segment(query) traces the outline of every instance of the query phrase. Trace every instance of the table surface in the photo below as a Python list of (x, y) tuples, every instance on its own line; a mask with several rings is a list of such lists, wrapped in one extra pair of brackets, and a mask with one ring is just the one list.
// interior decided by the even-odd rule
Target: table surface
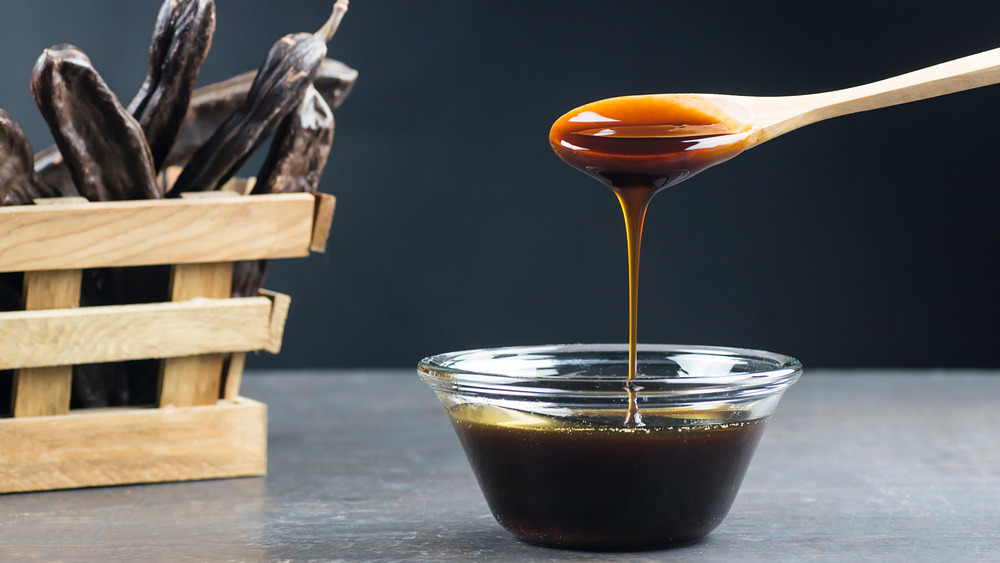
[(538, 547), (518, 541), (494, 522), (444, 413), (432, 392), (409, 370), (250, 373), (244, 380), (244, 395), (269, 404), (269, 473), (267, 477), (4, 495), (0, 497), (0, 561), (42, 560), (161, 561), (446, 561), (494, 560), (593, 561), (1000, 561), (1000, 373), (959, 371), (809, 371), (787, 392), (771, 421), (731, 512), (721, 526), (698, 544), (665, 550), (625, 554), (586, 553)]

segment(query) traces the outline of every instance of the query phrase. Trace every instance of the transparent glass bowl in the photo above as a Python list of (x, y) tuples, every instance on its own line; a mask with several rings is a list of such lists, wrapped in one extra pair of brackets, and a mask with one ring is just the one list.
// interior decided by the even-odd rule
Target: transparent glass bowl
[[(767, 421), (784, 391), (801, 375), (801, 364), (794, 358), (762, 351), (700, 346), (639, 345), (637, 380), (627, 384), (627, 345), (576, 344), (471, 350), (427, 357), (418, 364), (419, 375), (437, 393), (451, 420), (493, 514), (501, 525), (525, 541), (557, 547), (610, 550), (645, 549), (691, 542), (706, 535), (722, 521), (731, 506)], [(626, 423), (630, 403), (639, 410), (640, 424)]]

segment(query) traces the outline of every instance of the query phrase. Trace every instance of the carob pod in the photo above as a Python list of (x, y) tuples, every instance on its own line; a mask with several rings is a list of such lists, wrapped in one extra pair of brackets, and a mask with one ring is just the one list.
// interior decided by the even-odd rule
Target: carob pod
[(316, 192), (332, 145), (335, 125), (333, 111), (315, 88), (310, 87), (296, 110), (282, 121), (275, 135), (268, 155), (257, 178), (252, 194), (274, 193)]
[(53, 145), (39, 152), (35, 156), (34, 166), (36, 177), (51, 190), (59, 192), (62, 197), (81, 196), (78, 192), (68, 169), (57, 146)]
[[(275, 134), (270, 150), (253, 189), (252, 194), (307, 192), (315, 194), (331, 148), (334, 134), (334, 118), (332, 110), (316, 88), (310, 87), (298, 109), (283, 120)], [(267, 260), (238, 261), (234, 265), (232, 284), (232, 296), (237, 297), (255, 296), (263, 284), (267, 270)]]
[[(0, 109), (0, 205), (14, 205), (29, 204), (34, 197), (45, 197), (49, 194), (41, 187), (33, 175), (33, 158), (30, 146), (21, 128), (4, 110)], [(0, 278), (0, 311), (13, 311), (23, 309), (23, 296), (22, 292), (23, 274), (17, 273), (1, 273)], [(2, 370), (0, 374), (0, 415), (8, 415), (11, 411), (13, 376), (13, 370)]]
[[(34, 159), (30, 145), (20, 126), (4, 110), (0, 109), (0, 205), (20, 205), (31, 204), (36, 197), (54, 197), (59, 195), (37, 180), (32, 169)], [(22, 288), (23, 274), (10, 272), (0, 273), (0, 311), (15, 311), (24, 309)], [(13, 370), (0, 371), (0, 416), (10, 413), (13, 379)]]
[(257, 296), (261, 288), (266, 277), (268, 266), (268, 260), (264, 259), (256, 259), (258, 260), (237, 261), (233, 263), (231, 297), (253, 297)]
[(157, 185), (152, 157), (144, 135), (138, 123), (121, 105), (82, 51), (70, 45), (60, 45), (45, 50), (36, 63), (31, 77), (31, 89), (39, 109), (47, 123), (79, 193), (91, 201), (138, 199), (156, 199), (162, 197)]
[[(154, 402), (158, 382), (159, 362), (155, 360), (139, 360), (135, 361), (74, 365), (73, 370), (71, 408), (87, 408), (149, 404)], [(168, 300), (171, 267), (156, 265), (124, 268), (101, 268), (84, 270), (82, 279), (80, 305), (84, 307), (162, 302)]]
[[(143, 132), (139, 124), (121, 105), (82, 52), (68, 44), (46, 49), (35, 65), (31, 85), (36, 102), (54, 137), (60, 153), (79, 193), (92, 201), (139, 199), (159, 199), (162, 195), (155, 180), (153, 160)], [(81, 291), (81, 306), (91, 306), (162, 300), (168, 281), (165, 271), (155, 268), (89, 270), (84, 273)], [(74, 365), (72, 406), (95, 407), (122, 405), (129, 402), (129, 363)]]
[[(139, 123), (148, 142), (156, 171), (161, 170), (183, 123), (198, 74), (210, 47), (216, 24), (214, 0), (166, 0), (161, 6), (154, 29), (149, 54), (149, 65), (147, 77), (127, 109)], [(120, 303), (156, 302), (167, 299), (169, 280), (169, 268), (160, 266), (109, 271), (104, 299)], [(155, 402), (159, 365), (156, 360), (141, 360), (122, 364), (105, 364), (105, 368), (125, 372), (127, 393), (112, 399), (123, 404), (146, 404)]]
[[(215, 24), (215, 11), (214, 0), (167, 0), (160, 8), (150, 48), (149, 71), (139, 92), (129, 105), (128, 110), (139, 122), (150, 146), (156, 170), (162, 169), (185, 119), (195, 80), (210, 46)], [(57, 148), (52, 146), (35, 155), (35, 171), (42, 183), (63, 196), (78, 195), (71, 176)]]
[[(256, 75), (256, 71), (249, 71), (226, 80), (196, 89), (193, 93), (184, 123), (169, 155), (166, 160), (165, 165), (176, 165), (187, 161), (244, 102)], [(323, 60), (312, 83), (333, 110), (337, 109), (348, 96), (356, 81), (358, 74), (356, 70), (339, 61), (327, 58)]]
[(214, 190), (231, 178), (249, 157), (278, 127), (281, 120), (301, 102), (306, 90), (312, 83), (320, 64), (326, 55), (326, 43), (334, 33), (347, 7), (346, 0), (337, 0), (330, 19), (316, 34), (301, 33), (285, 35), (275, 43), (258, 71), (244, 103), (226, 120), (206, 143), (193, 155), (173, 186), (171, 194), (176, 195), (182, 192)]
[[(243, 103), (256, 75), (256, 71), (249, 71), (223, 81), (195, 89), (190, 99), (189, 106), (179, 133), (166, 159), (158, 168), (185, 163)], [(351, 92), (358, 75), (356, 70), (339, 61), (327, 58), (322, 62), (312, 84), (317, 89), (332, 109), (337, 109)], [(53, 192), (58, 191), (63, 197), (79, 195), (56, 147), (51, 146), (35, 155), (35, 170), (39, 180)]]
[[(32, 197), (46, 197), (35, 193), (43, 193), (33, 174), (33, 157), (27, 140), (21, 128), (4, 110), (0, 109), (0, 205), (17, 205), (31, 203)], [(0, 311), (13, 311), (23, 309), (23, 296), (22, 291), (23, 275), (18, 273), (1, 273), (0, 278)], [(13, 370), (2, 370), (0, 374), (0, 417), (11, 413)]]
[(34, 157), (29, 143), (19, 124), (12, 119), (6, 111), (0, 108), (0, 205), (20, 205), (31, 204), (35, 198), (56, 197), (60, 195), (57, 190), (52, 190), (37, 179), (34, 173)]
[(216, 22), (214, 0), (166, 0), (162, 5), (157, 18), (150, 48), (148, 74), (137, 95), (128, 106), (128, 110), (140, 123), (150, 147), (156, 170), (160, 170), (175, 140), (184, 120), (197, 76), (210, 48)]

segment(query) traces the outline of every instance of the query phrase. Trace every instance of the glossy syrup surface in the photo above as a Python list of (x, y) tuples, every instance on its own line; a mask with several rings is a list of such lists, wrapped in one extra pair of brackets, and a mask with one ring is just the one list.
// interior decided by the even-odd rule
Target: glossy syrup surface
[(684, 97), (653, 95), (612, 98), (584, 105), (560, 117), (550, 129), (550, 142), (555, 152), (567, 163), (591, 175), (615, 190), (658, 190), (678, 183), (712, 166), (734, 157), (745, 149), (749, 127), (719, 112), (687, 105)]
[(625, 426), (642, 426), (635, 389), (638, 303), (638, 277), (642, 230), (649, 202), (658, 191), (683, 181), (710, 167), (736, 156), (746, 148), (750, 128), (708, 104), (691, 96), (650, 95), (612, 98), (591, 103), (572, 110), (558, 119), (550, 130), (550, 144), (558, 156), (572, 166), (592, 176), (613, 190), (623, 210), (628, 244), (629, 297), (629, 369), (627, 387), (630, 400)]

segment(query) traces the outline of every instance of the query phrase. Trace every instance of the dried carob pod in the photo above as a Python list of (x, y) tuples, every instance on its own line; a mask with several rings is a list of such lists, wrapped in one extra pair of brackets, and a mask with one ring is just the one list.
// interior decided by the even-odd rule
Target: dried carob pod
[(257, 296), (263, 284), (268, 268), (268, 261), (264, 259), (239, 261), (233, 263), (231, 297), (253, 297)]
[[(138, 93), (127, 108), (141, 126), (149, 145), (156, 170), (161, 170), (185, 118), (197, 76), (210, 48), (216, 22), (214, 0), (166, 0), (161, 6), (154, 29), (150, 50), (148, 74)], [(169, 285), (169, 268), (160, 265), (126, 270), (113, 270), (107, 277), (107, 287), (102, 298), (108, 302), (129, 303), (155, 302), (166, 299)], [(112, 377), (127, 378), (118, 384), (128, 392), (111, 399), (126, 404), (147, 404), (155, 401), (159, 363), (153, 359), (120, 364), (105, 364), (103, 368), (112, 370)]]
[[(252, 194), (307, 192), (313, 193), (317, 191), (322, 172), (328, 158), (334, 135), (334, 120), (333, 111), (315, 88), (310, 87), (307, 91), (304, 100), (295, 111), (284, 119), (276, 132), (267, 157), (254, 186)], [(247, 297), (256, 295), (266, 276), (268, 260), (235, 262), (232, 281), (232, 296), (237, 297)]]
[(60, 154), (57, 146), (53, 145), (39, 152), (35, 156), (34, 166), (36, 177), (52, 191), (57, 191), (64, 197), (76, 196), (80, 195), (76, 188), (69, 170)]
[(128, 106), (128, 110), (139, 122), (149, 144), (156, 169), (160, 170), (175, 140), (184, 120), (197, 76), (210, 47), (216, 21), (214, 0), (166, 0), (162, 5), (158, 15), (151, 43), (148, 74), (137, 95)]
[(335, 122), (332, 110), (315, 88), (310, 87), (301, 103), (295, 111), (283, 120), (275, 134), (269, 153), (258, 176), (253, 190), (254, 194), (273, 193), (316, 192), (333, 142)]
[[(48, 197), (57, 197), (61, 194), (38, 180), (34, 173), (34, 159), (30, 145), (20, 126), (4, 110), (0, 109), (0, 205), (23, 205), (32, 203), (35, 198)], [(23, 310), (23, 274), (9, 272), (0, 274), (0, 311), (10, 311)], [(12, 371), (1, 371), (0, 376), (0, 413), (9, 413)]]
[[(184, 123), (165, 164), (169, 166), (186, 162), (244, 102), (256, 75), (256, 71), (249, 71), (226, 80), (199, 88), (194, 91)], [(358, 74), (356, 70), (339, 61), (327, 58), (321, 64), (313, 81), (313, 85), (333, 110), (337, 109), (348, 96), (356, 81)]]
[(337, 0), (330, 19), (316, 34), (301, 33), (286, 35), (274, 44), (256, 76), (243, 105), (219, 127), (213, 135), (192, 157), (173, 186), (172, 193), (177, 194), (187, 191), (214, 190), (234, 175), (256, 149), (276, 130), (282, 119), (297, 107), (314, 78), (320, 64), (326, 55), (326, 42), (331, 38), (347, 8), (347, 0)]
[[(45, 197), (45, 190), (34, 177), (32, 152), (22, 129), (4, 110), (0, 109), (0, 205), (17, 205), (30, 203), (34, 197)], [(11, 311), (23, 309), (22, 275), (17, 273), (2, 273), (0, 277), (0, 311)], [(13, 380), (13, 370), (0, 371), (0, 415), (10, 414)]]
[(58, 197), (59, 193), (40, 182), (34, 174), (34, 157), (29, 143), (19, 124), (12, 119), (6, 111), (0, 109), (0, 205), (19, 205), (30, 204), (35, 198)]
[[(158, 168), (185, 163), (243, 103), (256, 75), (256, 71), (249, 71), (223, 81), (205, 86), (194, 90), (181, 128), (167, 158)], [(337, 109), (349, 95), (358, 77), (358, 71), (341, 62), (327, 57), (321, 64), (312, 83), (333, 110)], [(52, 146), (35, 154), (35, 171), (40, 181), (52, 191), (59, 191), (62, 196), (79, 195), (56, 147)]]
[[(137, 386), (130, 383), (130, 373), (137, 362), (112, 362), (108, 363), (74, 365), (72, 369), (72, 383), (71, 408), (98, 408), (136, 404), (130, 401), (130, 395)], [(127, 284), (132, 287), (143, 287), (147, 292), (150, 284), (147, 280), (166, 286), (166, 271), (159, 272), (152, 267), (127, 268), (104, 268), (83, 270), (80, 300), (80, 307), (90, 307), (121, 304), (135, 301), (116, 292), (116, 288)], [(147, 367), (142, 378), (146, 387), (156, 384), (155, 370)], [(160, 300), (167, 290), (162, 289)]]
[[(150, 146), (156, 170), (160, 170), (176, 139), (186, 115), (194, 83), (210, 45), (215, 25), (215, 11), (214, 0), (167, 0), (161, 7), (157, 20), (150, 49), (149, 69), (146, 79), (127, 109), (139, 122)], [(56, 191), (65, 196), (79, 195), (69, 171), (57, 147), (52, 146), (35, 155), (35, 171), (40, 181), (52, 191)]]
[[(72, 46), (64, 45), (47, 49), (36, 63), (31, 84), (35, 99), (56, 141), (60, 153), (51, 155), (51, 162), (57, 163), (60, 156), (79, 193), (93, 201), (161, 198), (162, 194), (156, 183), (152, 157), (141, 126), (121, 105), (82, 52)], [(91, 306), (163, 300), (168, 278), (157, 266), (127, 269), (97, 269), (84, 272), (80, 306)], [(84, 407), (96, 407), (128, 404), (130, 395), (129, 379), (132, 363), (74, 365), (72, 405)], [(155, 386), (155, 380), (144, 374), (146, 387)]]
[(144, 135), (138, 123), (121, 105), (82, 51), (70, 45), (60, 45), (45, 50), (36, 63), (32, 73), (31, 88), (36, 102), (54, 137), (79, 193), (90, 200), (152, 199), (162, 197), (156, 182), (152, 157)]

